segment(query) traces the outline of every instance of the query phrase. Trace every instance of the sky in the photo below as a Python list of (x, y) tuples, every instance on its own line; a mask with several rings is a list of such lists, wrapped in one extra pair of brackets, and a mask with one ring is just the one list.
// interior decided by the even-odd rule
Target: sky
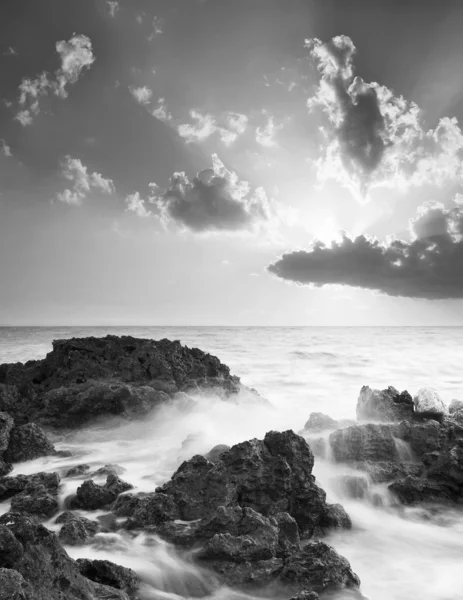
[(2, 0), (0, 7), (0, 325), (344, 325), (348, 326), (463, 325), (463, 69), (463, 3), (449, 0), (85, 0)]

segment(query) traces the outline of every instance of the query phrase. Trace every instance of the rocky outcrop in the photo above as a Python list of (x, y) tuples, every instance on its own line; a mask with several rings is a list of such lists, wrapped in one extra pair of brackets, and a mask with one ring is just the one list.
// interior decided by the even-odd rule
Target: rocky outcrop
[(14, 428), (11, 432), (8, 447), (4, 455), (4, 460), (12, 463), (32, 460), (44, 456), (55, 454), (55, 449), (53, 444), (51, 443), (43, 429), (34, 423), (29, 423)]
[(58, 517), (55, 522), (62, 525), (58, 535), (59, 540), (62, 544), (73, 545), (81, 545), (85, 543), (93, 537), (98, 532), (99, 528), (98, 523), (69, 511), (65, 511)]
[(366, 424), (364, 425), (356, 425), (342, 429), (337, 430), (330, 435), (329, 442), (331, 446), (333, 458), (337, 462), (343, 462), (352, 463), (366, 461), (393, 461), (397, 455), (396, 446), (394, 440), (397, 427), (384, 424)]
[(437, 391), (432, 388), (421, 388), (413, 398), (415, 413), (416, 415), (421, 417), (434, 418), (437, 420), (442, 421), (445, 416), (448, 415), (448, 409)]
[(384, 390), (380, 390), (372, 389), (368, 386), (362, 386), (356, 407), (357, 419), (360, 421), (373, 421), (390, 422), (413, 418), (414, 406), (413, 399), (407, 391), (401, 393), (391, 386)]
[(112, 587), (126, 592), (132, 595), (136, 590), (140, 581), (136, 573), (131, 569), (116, 564), (106, 560), (100, 560), (78, 559), (77, 563), (80, 573), (89, 579), (97, 583)]
[(47, 529), (34, 517), (18, 513), (8, 513), (0, 517), (0, 588), (3, 594), (5, 589), (11, 590), (11, 596), (6, 596), (9, 600), (16, 597), (22, 600), (129, 600), (129, 596), (121, 590), (94, 582), (82, 575), (77, 563), (69, 557), (60, 544), (56, 535)]
[[(17, 424), (32, 421), (56, 427), (76, 427), (100, 417), (137, 415), (145, 413), (183, 392), (197, 392), (212, 389), (226, 398), (233, 396), (244, 389), (238, 377), (231, 375), (228, 367), (217, 358), (196, 348), (190, 349), (176, 341), (139, 339), (128, 336), (107, 336), (103, 338), (77, 338), (53, 341), (53, 350), (42, 360), (0, 365), (0, 411), (5, 411), (13, 417)], [(260, 398), (255, 391), (246, 389), (249, 396), (256, 399)]]
[(110, 473), (107, 477), (106, 483), (102, 486), (98, 485), (91, 479), (85, 480), (77, 489), (75, 498), (71, 499), (70, 504), (72, 508), (78, 508), (88, 510), (95, 510), (109, 506), (114, 502), (119, 494), (134, 487), (130, 484), (120, 479), (117, 475)]

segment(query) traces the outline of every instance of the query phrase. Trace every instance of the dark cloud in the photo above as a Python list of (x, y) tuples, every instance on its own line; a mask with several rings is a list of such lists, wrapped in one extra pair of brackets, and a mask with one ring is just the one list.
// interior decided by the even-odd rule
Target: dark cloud
[(301, 284), (320, 286), (331, 284), (345, 285), (378, 291), (391, 296), (434, 299), (463, 298), (463, 205), (457, 197), (457, 207), (447, 210), (439, 203), (429, 203), (421, 207), (416, 218), (410, 222), (410, 230), (413, 238), (410, 242), (394, 239), (382, 244), (377, 240), (361, 235), (353, 239), (344, 233), (341, 240), (329, 246), (316, 241), (308, 251), (299, 251), (287, 253), (268, 267), (269, 271), (281, 278)]
[(185, 173), (176, 173), (172, 176), (169, 188), (162, 193), (150, 198), (150, 202), (155, 202), (160, 208), (162, 217), (165, 222), (173, 222), (188, 229), (198, 232), (203, 232), (216, 230), (227, 231), (250, 230), (261, 222), (271, 220), (269, 202), (262, 188), (252, 189), (248, 183), (239, 179), (235, 173), (228, 171), (216, 155), (213, 155), (213, 167), (202, 170), (190, 181)]

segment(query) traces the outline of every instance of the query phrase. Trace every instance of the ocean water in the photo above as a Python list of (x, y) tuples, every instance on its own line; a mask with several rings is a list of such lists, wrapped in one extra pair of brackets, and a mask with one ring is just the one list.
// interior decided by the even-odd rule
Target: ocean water
[[(56, 440), (57, 447), (74, 451), (73, 459), (46, 458), (17, 465), (13, 473), (31, 473), (40, 470), (63, 470), (85, 461), (96, 468), (108, 463), (119, 463), (125, 470), (123, 477), (142, 491), (150, 491), (167, 480), (182, 461), (197, 453), (204, 453), (217, 443), (231, 444), (255, 437), (261, 438), (268, 430), (302, 429), (311, 412), (322, 411), (334, 417), (355, 418), (356, 401), (362, 384), (381, 389), (390, 385), (413, 394), (422, 387), (435, 387), (448, 404), (454, 398), (463, 399), (463, 328), (349, 328), (103, 327), (58, 327), (54, 328), (0, 328), (0, 363), (42, 358), (50, 351), (52, 339), (113, 334), (160, 339), (166, 337), (217, 355), (245, 385), (252, 387), (271, 402), (272, 406), (226, 403), (214, 398), (202, 399), (195, 410), (186, 413), (179, 407), (162, 408), (140, 423), (92, 428)], [(353, 519), (353, 531), (331, 535), (327, 541), (350, 560), (352, 567), (362, 580), (362, 593), (372, 600), (454, 600), (463, 597), (463, 512), (458, 508), (396, 509), (385, 487), (369, 485), (368, 497), (361, 501), (347, 498), (339, 484), (341, 476), (352, 470), (317, 459), (314, 471), (319, 483), (327, 492), (329, 501), (342, 503)], [(135, 538), (119, 533), (98, 535), (94, 545), (66, 548), (72, 556), (106, 558), (134, 568), (143, 578), (141, 600), (204, 598), (215, 600), (235, 600), (254, 597), (222, 586), (196, 565), (191, 556), (179, 553), (172, 547), (154, 536), (141, 535)], [(80, 481), (65, 482), (61, 494), (62, 499), (74, 492)], [(264, 597), (283, 600), (289, 596), (275, 590), (265, 592)], [(3, 503), (0, 512), (8, 511), (9, 503)], [(335, 596), (337, 600), (349, 597), (341, 592)], [(382, 497), (382, 507), (372, 500)]]

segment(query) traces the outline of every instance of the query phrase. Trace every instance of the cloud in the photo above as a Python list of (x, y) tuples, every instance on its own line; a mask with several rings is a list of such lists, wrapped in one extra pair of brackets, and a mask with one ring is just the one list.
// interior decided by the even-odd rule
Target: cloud
[(229, 145), (235, 141), (247, 129), (248, 119), (246, 115), (234, 112), (230, 112), (226, 113), (218, 119), (209, 114), (202, 114), (198, 111), (191, 109), (190, 116), (195, 122), (192, 124), (181, 124), (177, 126), (178, 134), (185, 139), (187, 143), (197, 142), (195, 143), (203, 142), (214, 134), (218, 134), (220, 139), (225, 145)]
[(81, 205), (83, 201), (89, 194), (93, 190), (99, 191), (106, 194), (111, 194), (114, 190), (113, 180), (107, 179), (97, 172), (89, 173), (87, 168), (81, 161), (68, 155), (65, 158), (62, 164), (62, 175), (71, 182), (71, 187), (56, 195), (57, 200), (65, 203), (75, 205)]
[(75, 35), (67, 41), (62, 40), (56, 43), (56, 50), (60, 57), (61, 67), (52, 75), (45, 72), (33, 79), (23, 78), (19, 87), (19, 109), (15, 117), (23, 126), (31, 125), (34, 117), (39, 114), (40, 110), (39, 102), (41, 97), (46, 96), (51, 93), (63, 99), (67, 97), (67, 86), (77, 82), (83, 70), (90, 68), (95, 59), (93, 54), (91, 41), (86, 35)]
[(341, 240), (333, 242), (330, 246), (316, 240), (308, 251), (301, 250), (284, 254), (279, 260), (267, 267), (268, 271), (283, 279), (305, 285), (322, 286), (332, 284), (338, 284), (378, 291), (387, 295), (431, 299), (463, 298), (463, 198), (457, 194), (454, 207), (446, 210), (441, 203), (429, 202), (420, 207), (416, 217), (410, 221), (411, 242), (391, 238), (385, 244), (363, 235), (351, 239), (344, 231)]
[(324, 43), (318, 39), (306, 40), (306, 46), (320, 73), (320, 81), (314, 95), (308, 99), (309, 112), (320, 108), (327, 118), (327, 123), (320, 128), (323, 138), (322, 148), (323, 156), (315, 162), (320, 180), (335, 179), (351, 189), (359, 201), (367, 201), (369, 189), (380, 186), (393, 187), (402, 190), (428, 183), (441, 185), (450, 180), (457, 180), (462, 177), (463, 135), (456, 119), (442, 118), (435, 129), (426, 129), (421, 109), (413, 102), (409, 102), (386, 87), (375, 82), (367, 83), (361, 77), (355, 76), (354, 60), (356, 49), (350, 37), (339, 35)]
[(156, 118), (164, 122), (172, 120), (172, 116), (167, 109), (166, 103), (164, 98), (159, 98), (158, 100), (157, 107), (153, 110), (151, 114)]
[(119, 2), (116, 0), (107, 0), (106, 5), (107, 3), (109, 15), (113, 18), (115, 18), (115, 16), (120, 7), (119, 6)]
[(11, 149), (7, 144), (4, 139), (0, 139), (0, 154), (2, 154), (6, 157), (10, 157), (12, 156)]
[(145, 201), (141, 197), (138, 191), (131, 194), (126, 197), (125, 202), (127, 205), (126, 211), (133, 212), (139, 217), (147, 217), (151, 215), (151, 211), (146, 208)]
[(3, 52), (3, 56), (15, 56), (19, 53), (11, 46), (10, 46)]
[(252, 189), (248, 182), (240, 180), (237, 174), (227, 169), (215, 153), (212, 157), (212, 168), (202, 169), (191, 181), (183, 171), (172, 175), (168, 189), (156, 193), (149, 201), (157, 205), (162, 221), (166, 224), (173, 222), (182, 228), (197, 232), (220, 231), (236, 232), (242, 230), (251, 230), (260, 223), (270, 221), (272, 217), (270, 203), (262, 188)]
[(154, 16), (152, 20), (152, 32), (147, 38), (148, 41), (152, 41), (156, 36), (161, 35), (164, 31), (164, 21), (161, 17)]
[(264, 127), (256, 127), (256, 142), (265, 147), (270, 148), (277, 147), (278, 145), (275, 139), (276, 133), (284, 127), (284, 122), (277, 125), (275, 123), (274, 116), (269, 116), (267, 123)]
[(152, 90), (146, 86), (138, 87), (133, 87), (129, 86), (129, 89), (132, 95), (138, 103), (145, 106), (149, 104), (152, 96)]

